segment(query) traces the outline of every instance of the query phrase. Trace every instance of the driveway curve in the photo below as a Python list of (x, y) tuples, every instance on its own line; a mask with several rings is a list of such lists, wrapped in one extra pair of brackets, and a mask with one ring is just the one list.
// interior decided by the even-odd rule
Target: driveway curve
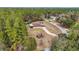
[(60, 29), (62, 33), (67, 34), (67, 30), (69, 30), (59, 26), (55, 23), (50, 22), (51, 24), (55, 26), (59, 29)]
[(46, 27), (33, 27), (35, 28), (39, 28), (43, 30), (48, 34), (53, 36), (57, 36), (55, 37), (59, 36), (55, 34), (48, 31)]

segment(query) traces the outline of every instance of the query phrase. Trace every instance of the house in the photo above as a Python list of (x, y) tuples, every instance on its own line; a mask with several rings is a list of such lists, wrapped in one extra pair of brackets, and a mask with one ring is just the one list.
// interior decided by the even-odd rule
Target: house
[(55, 21), (57, 17), (54, 16), (50, 16), (51, 19)]

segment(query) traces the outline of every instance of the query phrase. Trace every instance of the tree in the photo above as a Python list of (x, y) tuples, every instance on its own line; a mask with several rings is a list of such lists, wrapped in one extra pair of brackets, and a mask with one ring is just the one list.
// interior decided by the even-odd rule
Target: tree
[(23, 41), (25, 42), (24, 45), (28, 45), (23, 49), (26, 50), (31, 51), (36, 49), (37, 44), (35, 39), (32, 37), (28, 37), (30, 38), (26, 40), (28, 41)]
[[(36, 42), (34, 38), (28, 38), (28, 35), (27, 28), (21, 17), (16, 15), (6, 15), (8, 16), (4, 16), (4, 18), (0, 17), (0, 42), (4, 44), (4, 47), (1, 48), (2, 50), (4, 48), (4, 50), (14, 50), (12, 51), (21, 50), (32, 50), (37, 47), (35, 46), (37, 45), (33, 45), (37, 43)], [(25, 49), (25, 47), (30, 47), (27, 49)], [(26, 44), (28, 45), (25, 45)]]
[(56, 51), (64, 51), (67, 45), (68, 41), (65, 36), (60, 36), (59, 38), (52, 42), (51, 50)]
[(75, 51), (79, 50), (79, 28), (75, 28), (78, 26), (77, 24), (73, 26), (70, 31), (68, 37), (62, 36), (57, 39), (59, 40), (55, 40), (51, 47), (51, 50), (61, 51), (59, 50), (64, 51)]
[(71, 19), (69, 18), (62, 17), (58, 19), (58, 21), (62, 26), (70, 28), (75, 22)]

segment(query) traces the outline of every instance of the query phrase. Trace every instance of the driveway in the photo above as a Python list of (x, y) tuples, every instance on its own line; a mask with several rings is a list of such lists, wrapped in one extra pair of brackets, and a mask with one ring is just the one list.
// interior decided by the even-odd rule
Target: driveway
[(33, 27), (35, 28), (39, 28), (43, 30), (48, 34), (53, 36), (57, 36), (55, 37), (59, 36), (55, 34), (48, 31), (46, 27)]
[(57, 27), (57, 28), (61, 30), (62, 33), (67, 34), (67, 30), (69, 30), (64, 28), (60, 26), (59, 26), (55, 23), (49, 22), (52, 24)]

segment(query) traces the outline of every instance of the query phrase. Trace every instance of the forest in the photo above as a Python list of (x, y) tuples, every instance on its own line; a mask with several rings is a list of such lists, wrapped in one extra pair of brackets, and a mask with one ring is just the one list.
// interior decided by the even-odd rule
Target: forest
[[(0, 8), (0, 51), (36, 51), (41, 50), (39, 51), (44, 51), (44, 49), (39, 50), (41, 49), (39, 49), (37, 50), (37, 49), (38, 44), (37, 39), (39, 42), (39, 39), (43, 39), (44, 35), (41, 33), (42, 34), (37, 33), (39, 34), (35, 33), (37, 34), (33, 33), (38, 37), (36, 38), (35, 36), (31, 35), (29, 31), (28, 31), (30, 27), (29, 28), (29, 24), (40, 21), (42, 22), (46, 22), (44, 23), (47, 24), (44, 26), (49, 26), (49, 27), (47, 27), (48, 30), (49, 28), (50, 27), (49, 24), (50, 26), (49, 22), (47, 23), (46, 23), (47, 20), (45, 20), (43, 19), (47, 19), (49, 20), (51, 15), (55, 17), (57, 17), (55, 21), (50, 21), (52, 22), (60, 24), (61, 27), (68, 29), (68, 34), (59, 33), (59, 35), (57, 32), (56, 36), (57, 35), (59, 36), (56, 38), (52, 38), (52, 41), (50, 47), (50, 51), (78, 51), (79, 49), (79, 8)], [(50, 32), (55, 30), (49, 30)], [(44, 34), (46, 35), (50, 37), (50, 35)], [(65, 16), (60, 16), (62, 14)], [(47, 40), (50, 40), (48, 37)], [(52, 33), (56, 34), (54, 32)], [(42, 43), (45, 44), (45, 43), (46, 42)], [(41, 43), (40, 43), (41, 45), (43, 44)], [(52, 26), (51, 29), (53, 28)], [(33, 30), (32, 28), (31, 30)], [(36, 30), (35, 28), (34, 30)], [(40, 29), (39, 31), (41, 31)]]

